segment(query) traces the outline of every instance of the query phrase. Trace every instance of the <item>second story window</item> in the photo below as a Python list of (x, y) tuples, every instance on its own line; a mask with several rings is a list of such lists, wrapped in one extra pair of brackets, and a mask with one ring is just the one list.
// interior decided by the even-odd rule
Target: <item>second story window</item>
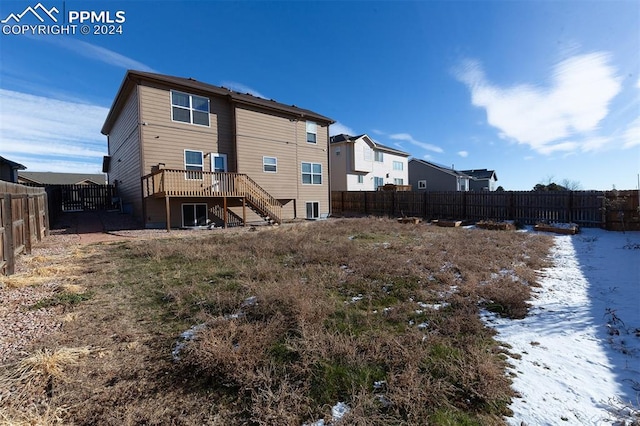
[(374, 151), (374, 161), (377, 162), (382, 162), (384, 161), (383, 156), (383, 152), (379, 151)]
[(399, 161), (393, 161), (393, 170), (400, 171), (404, 170), (403, 169), (403, 163)]
[(322, 185), (322, 165), (318, 163), (303, 162), (301, 166), (302, 176), (302, 183), (307, 184)]
[(171, 91), (172, 116), (172, 120), (176, 121), (205, 126), (209, 126), (209, 98), (198, 96), (175, 91)]
[(266, 172), (276, 173), (277, 171), (277, 158), (275, 157), (271, 157), (263, 156), (263, 171)]
[(311, 121), (307, 121), (306, 124), (306, 139), (308, 143), (311, 143), (316, 144), (317, 142), (317, 127), (316, 123)]

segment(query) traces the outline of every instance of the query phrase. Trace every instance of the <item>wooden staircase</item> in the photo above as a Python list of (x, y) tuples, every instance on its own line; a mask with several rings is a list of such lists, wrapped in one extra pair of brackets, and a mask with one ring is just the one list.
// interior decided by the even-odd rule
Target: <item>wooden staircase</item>
[(282, 204), (254, 181), (247, 175), (241, 175), (246, 182), (244, 197), (249, 208), (270, 224), (276, 225), (281, 223), (281, 216)]

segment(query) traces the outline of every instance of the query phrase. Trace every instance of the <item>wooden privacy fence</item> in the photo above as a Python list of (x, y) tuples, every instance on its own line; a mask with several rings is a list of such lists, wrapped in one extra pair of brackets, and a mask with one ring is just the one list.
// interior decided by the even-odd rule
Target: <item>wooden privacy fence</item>
[(526, 191), (492, 192), (418, 192), (352, 191), (350, 192), (332, 192), (332, 214), (337, 216), (352, 215), (366, 215), (400, 217), (409, 216), (427, 219), (449, 219), (475, 221), (484, 220), (492, 220), (499, 221), (512, 220), (531, 225), (540, 222), (574, 223), (586, 227), (605, 227), (609, 229), (620, 229), (624, 223), (625, 229), (640, 229), (637, 191), (554, 191), (542, 192)]
[(10, 275), (14, 273), (16, 256), (22, 253), (30, 254), (33, 242), (42, 240), (49, 232), (49, 218), (47, 200), (47, 195), (43, 188), (37, 188), (0, 181), (0, 272), (4, 275)]

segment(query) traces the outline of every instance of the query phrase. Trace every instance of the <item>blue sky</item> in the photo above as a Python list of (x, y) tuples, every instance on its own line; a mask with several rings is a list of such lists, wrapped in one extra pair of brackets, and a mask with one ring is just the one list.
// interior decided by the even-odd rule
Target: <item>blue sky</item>
[[(500, 185), (509, 190), (528, 190), (540, 182), (569, 180), (586, 189), (637, 189), (640, 162), (640, 1), (433, 1), (411, 2), (345, 1), (298, 2), (112, 1), (40, 1), (1, 1), (0, 20), (7, 20), (0, 35), (0, 155), (24, 164), (32, 171), (99, 172), (108, 147), (100, 129), (127, 68), (187, 77), (310, 109), (337, 120), (330, 133), (368, 134), (379, 142), (409, 152), (412, 156), (461, 169), (487, 168), (496, 170)], [(60, 24), (72, 11), (107, 12), (113, 21), (120, 10), (122, 34), (93, 35), (94, 25), (89, 22), (90, 34), (82, 35), (77, 20), (76, 34), (22, 34), (16, 25), (41, 23), (29, 12), (17, 22), (9, 16), (21, 14), (31, 5), (49, 25), (55, 24), (41, 12), (48, 9)]]

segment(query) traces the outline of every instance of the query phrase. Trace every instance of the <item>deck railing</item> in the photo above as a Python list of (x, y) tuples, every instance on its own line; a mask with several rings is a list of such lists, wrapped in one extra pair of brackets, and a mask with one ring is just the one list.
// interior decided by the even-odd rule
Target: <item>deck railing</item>
[(242, 197), (251, 205), (273, 221), (281, 223), (282, 204), (261, 187), (246, 174), (196, 171), (192, 170), (161, 169), (142, 178), (143, 197)]

